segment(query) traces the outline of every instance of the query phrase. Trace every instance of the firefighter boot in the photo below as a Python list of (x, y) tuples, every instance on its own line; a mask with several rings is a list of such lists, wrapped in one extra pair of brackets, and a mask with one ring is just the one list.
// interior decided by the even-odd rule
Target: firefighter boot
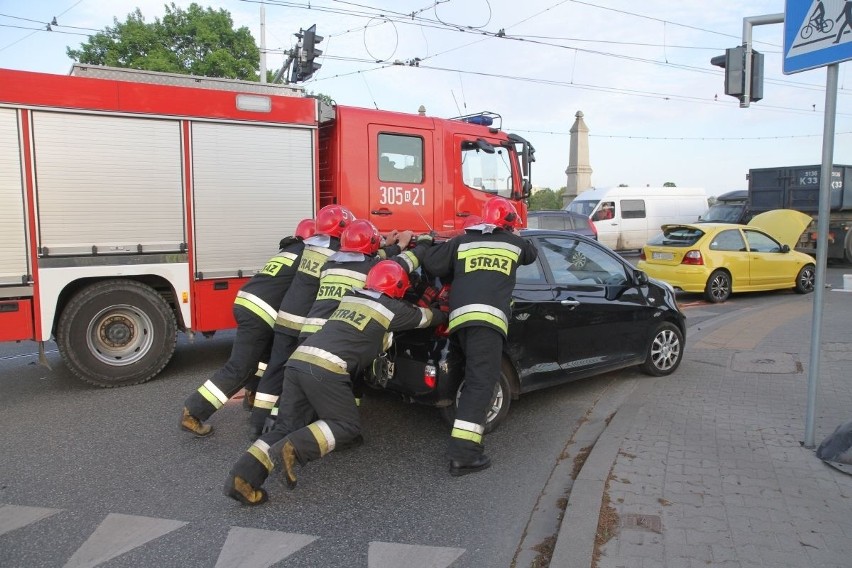
[(254, 506), (265, 503), (268, 499), (268, 493), (262, 488), (256, 489), (249, 483), (239, 476), (230, 475), (225, 485), (224, 490), (225, 495), (245, 505)]
[(280, 449), (274, 447), (270, 449), (270, 456), (273, 462), (275, 468), (280, 468), (281, 472), (280, 480), (291, 490), (295, 488), (297, 483), (297, 479), (295, 473), (295, 464), (299, 461), (296, 455), (296, 450), (291, 441), (285, 438), (283, 445)]
[(184, 406), (180, 423), (181, 428), (194, 434), (198, 437), (206, 437), (212, 433), (212, 427), (203, 423), (195, 417), (190, 414), (188, 409)]
[(491, 458), (484, 454), (481, 454), (472, 460), (463, 462), (455, 460), (451, 460), (449, 470), (451, 475), (457, 477), (487, 469), (491, 464)]
[(244, 410), (252, 411), (254, 403), (255, 396), (255, 392), (247, 389), (244, 392), (244, 396), (242, 405)]

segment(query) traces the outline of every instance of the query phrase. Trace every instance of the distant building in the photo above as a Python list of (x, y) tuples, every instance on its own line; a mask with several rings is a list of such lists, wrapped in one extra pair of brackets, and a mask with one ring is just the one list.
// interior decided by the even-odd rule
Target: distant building
[(577, 111), (575, 115), (576, 119), (570, 131), (569, 164), (565, 172), (567, 176), (566, 190), (563, 196), (563, 205), (568, 205), (581, 193), (592, 187), (591, 180), (592, 169), (590, 165), (588, 137), (589, 130), (583, 119), (583, 111)]

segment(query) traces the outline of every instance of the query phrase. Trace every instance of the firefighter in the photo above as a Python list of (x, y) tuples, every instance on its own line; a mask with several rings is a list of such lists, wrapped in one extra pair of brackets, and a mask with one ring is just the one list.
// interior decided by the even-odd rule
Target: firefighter
[(185, 400), (180, 424), (181, 428), (200, 437), (212, 434), (212, 426), (203, 423), (242, 388), (247, 387), (246, 398), (252, 399), (254, 388), (248, 384), (255, 376), (255, 370), (265, 368), (273, 342), (273, 326), (278, 305), (291, 285), (305, 245), (304, 241), (312, 237), (315, 231), (314, 219), (304, 219), (299, 223), (293, 236), (281, 240), (278, 253), (238, 291), (233, 308), (237, 329), (230, 357), (226, 364)]
[(322, 208), (317, 214), (315, 224), (316, 235), (305, 241), (305, 247), (292, 283), (282, 300), (274, 324), (274, 336), (269, 363), (260, 380), (255, 397), (250, 423), (251, 436), (255, 437), (261, 432), (266, 418), (278, 401), (283, 381), (284, 365), (297, 345), (301, 328), (316, 296), (319, 285), (320, 272), (327, 259), (339, 249), (341, 232), (356, 218), (350, 211), (339, 205), (329, 205)]
[(451, 475), (458, 476), (483, 470), (490, 466), (490, 459), (484, 452), (482, 441), (486, 416), (501, 369), (503, 347), (511, 314), (511, 300), (517, 266), (533, 263), (537, 256), (535, 246), (519, 236), (520, 218), (511, 200), (494, 196), (483, 205), (482, 224), (466, 227), (465, 233), (429, 250), (423, 258), (423, 269), (445, 281), (453, 280), (449, 295), (449, 320), (448, 329), (452, 342), (465, 356), (464, 388), (461, 392), (448, 448)]
[[(374, 265), (394, 254), (392, 260), (400, 264), (409, 274), (419, 267), (425, 241), (418, 238), (419, 247), (406, 251), (413, 235), (412, 231), (404, 231), (398, 234), (396, 246), (380, 249), (381, 237), (375, 226), (368, 220), (356, 220), (345, 229), (342, 235), (340, 251), (331, 256), (324, 266), (321, 274), (319, 291), (300, 333), (299, 342), (303, 341), (322, 327), (327, 319), (334, 311), (344, 293), (352, 288), (359, 289), (363, 288), (369, 271)], [(353, 383), (356, 405), (360, 405), (363, 387), (360, 377), (356, 377)]]
[(288, 487), (296, 486), (295, 463), (303, 466), (308, 462), (322, 457), (337, 448), (348, 445), (360, 435), (359, 413), (352, 396), (352, 377), (359, 374), (387, 347), (392, 332), (437, 325), (446, 321), (446, 315), (437, 308), (418, 308), (401, 299), (409, 285), (408, 274), (398, 263), (386, 260), (378, 263), (368, 271), (365, 289), (353, 289), (347, 292), (323, 327), (297, 348), (287, 362), (279, 416), (273, 429), (256, 440), (232, 467), (224, 488), (225, 495), (247, 505), (259, 505), (267, 500), (267, 492), (260, 487), (278, 463)]
[[(344, 293), (352, 288), (363, 288), (370, 268), (390, 254), (396, 254), (391, 259), (400, 264), (408, 273), (419, 268), (419, 258), (431, 243), (431, 237), (421, 235), (417, 240), (418, 246), (410, 250), (406, 250), (414, 233), (405, 230), (392, 236), (399, 241), (394, 244), (379, 248), (382, 241), (381, 236), (375, 226), (368, 220), (355, 220), (345, 228), (341, 236), (340, 250), (333, 254), (325, 264), (321, 272), (318, 291), (314, 302), (306, 317), (299, 336), (299, 343), (320, 329), (337, 306)], [(271, 427), (278, 409), (273, 408), (270, 416), (265, 419), (264, 431)], [(356, 403), (360, 404), (362, 390), (360, 380), (356, 380), (357, 387), (355, 389)]]
[(395, 246), (380, 249), (381, 237), (375, 226), (368, 220), (355, 220), (342, 232), (340, 249), (328, 259), (321, 272), (317, 295), (302, 327), (299, 338), (300, 342), (319, 330), (337, 306), (344, 293), (353, 288), (363, 288), (370, 268), (390, 255), (405, 250), (392, 258), (409, 273), (418, 268), (423, 249), (406, 250), (413, 235), (411, 231), (405, 231), (399, 234), (399, 240)]

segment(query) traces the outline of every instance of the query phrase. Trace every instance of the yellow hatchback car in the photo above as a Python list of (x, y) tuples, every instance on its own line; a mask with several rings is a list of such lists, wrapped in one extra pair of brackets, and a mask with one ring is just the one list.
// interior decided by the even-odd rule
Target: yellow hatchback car
[(792, 250), (802, 233), (813, 218), (798, 211), (781, 209), (757, 215), (746, 225), (719, 223), (674, 224), (662, 226), (662, 233), (651, 239), (643, 249), (637, 266), (651, 277), (665, 282), (686, 292), (703, 293), (708, 301), (715, 303), (727, 301), (731, 293), (737, 292), (791, 289), (803, 294), (813, 292), (815, 283), (815, 263), (811, 256)]

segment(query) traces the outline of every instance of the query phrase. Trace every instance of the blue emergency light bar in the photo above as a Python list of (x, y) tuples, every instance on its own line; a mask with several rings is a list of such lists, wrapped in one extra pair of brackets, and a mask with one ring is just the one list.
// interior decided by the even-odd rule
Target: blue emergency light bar
[(490, 127), (494, 124), (495, 120), (499, 120), (501, 123), (497, 128), (501, 128), (502, 124), (502, 118), (499, 114), (488, 111), (484, 111), (479, 113), (455, 117), (453, 118), (456, 120), (460, 120), (467, 123)]

